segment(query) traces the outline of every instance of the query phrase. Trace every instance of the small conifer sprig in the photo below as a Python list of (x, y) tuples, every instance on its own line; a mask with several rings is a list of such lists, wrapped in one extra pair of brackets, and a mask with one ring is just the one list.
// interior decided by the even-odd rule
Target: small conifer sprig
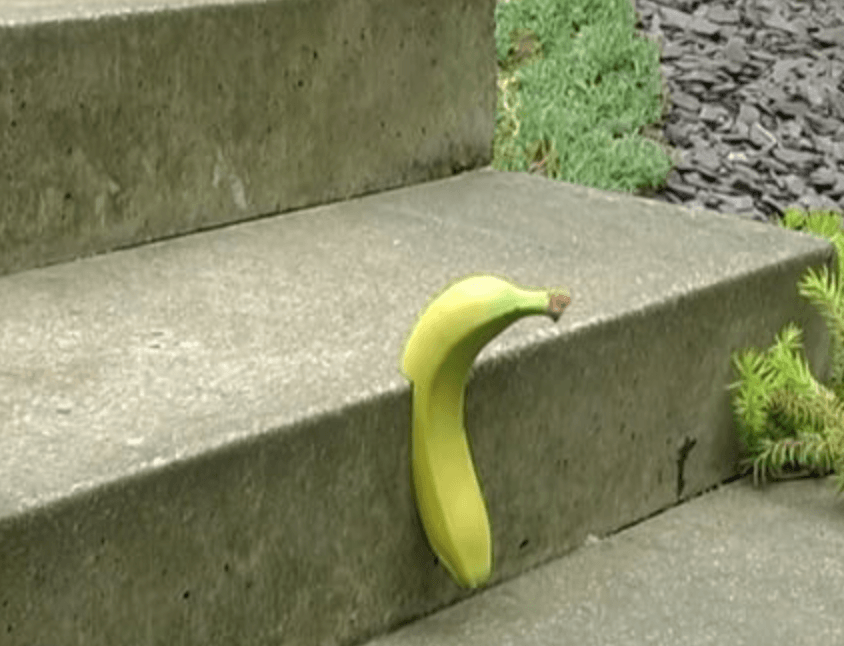
[(727, 386), (733, 392), (733, 406), (739, 435), (748, 453), (739, 464), (745, 474), (752, 469), (755, 484), (768, 478), (779, 479), (836, 473), (839, 493), (844, 491), (844, 280), (844, 234), (841, 215), (831, 212), (805, 213), (796, 208), (785, 211), (782, 226), (822, 236), (831, 241), (836, 249), (836, 264), (832, 273), (824, 266), (818, 271), (809, 269), (798, 284), (799, 293), (818, 309), (830, 332), (831, 376), (822, 384), (814, 378), (801, 351), (801, 331), (795, 323), (787, 324), (767, 351), (761, 352), (751, 348), (731, 355), (739, 380)]

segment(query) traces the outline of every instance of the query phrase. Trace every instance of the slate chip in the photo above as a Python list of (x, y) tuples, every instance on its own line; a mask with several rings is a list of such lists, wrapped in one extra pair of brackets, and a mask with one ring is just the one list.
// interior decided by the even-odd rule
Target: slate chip
[(844, 3), (839, 0), (727, 0), (708, 2), (697, 0), (631, 0), (638, 14), (640, 31), (661, 44), (661, 68), (671, 106), (661, 132), (665, 147), (678, 162), (663, 187), (643, 193), (650, 198), (744, 216), (763, 221), (774, 221), (788, 206), (829, 209), (844, 213)]

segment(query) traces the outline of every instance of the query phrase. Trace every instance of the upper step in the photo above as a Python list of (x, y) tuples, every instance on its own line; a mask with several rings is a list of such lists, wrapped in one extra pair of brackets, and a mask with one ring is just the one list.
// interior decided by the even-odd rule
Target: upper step
[(494, 0), (457, 3), (447, 0), (419, 3), (276, 0), (1, 0), (0, 11), (0, 132), (0, 275), (279, 212), (447, 176), (457, 170), (489, 164), (496, 116)]
[(796, 283), (807, 267), (833, 263), (834, 251), (827, 241), (760, 223), (517, 174), (483, 171), (4, 277), (0, 283), (0, 621), (3, 645), (79, 643), (88, 646), (254, 644), (322, 646), (357, 642), (468, 595), (435, 563), (414, 510), (409, 471), (410, 387), (397, 370), (402, 345), (422, 307), (443, 287), (470, 272), (496, 273), (526, 285), (569, 286), (573, 301), (558, 324), (539, 316), (518, 322), (482, 352), (468, 388), (467, 426), (491, 515), (495, 584), (568, 552), (592, 533), (603, 535), (734, 475), (738, 448), (726, 384), (734, 380), (730, 351), (768, 343), (790, 319), (805, 327), (808, 359), (822, 377), (827, 369), (828, 339), (820, 315), (797, 294)]

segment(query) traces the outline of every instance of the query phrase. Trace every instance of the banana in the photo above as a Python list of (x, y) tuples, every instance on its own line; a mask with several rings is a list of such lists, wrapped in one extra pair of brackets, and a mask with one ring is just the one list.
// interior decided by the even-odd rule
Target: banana
[(557, 321), (571, 301), (566, 290), (531, 289), (518, 286), (505, 279), (490, 275), (472, 275), (459, 280), (433, 299), (418, 319), (405, 344), (400, 369), (412, 386), (411, 468), (417, 509), (432, 550), (455, 582), (463, 588), (476, 588), (489, 580), (492, 573), (492, 537), (485, 501), (476, 473), (464, 425), (464, 391), (474, 359), (485, 345), (515, 321), (525, 316), (545, 314)]

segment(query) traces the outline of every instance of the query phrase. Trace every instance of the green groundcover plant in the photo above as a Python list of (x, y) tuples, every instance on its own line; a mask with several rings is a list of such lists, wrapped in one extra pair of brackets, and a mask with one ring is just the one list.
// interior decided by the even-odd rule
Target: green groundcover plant
[(841, 215), (831, 212), (805, 213), (796, 208), (785, 211), (782, 226), (794, 230), (803, 230), (829, 239), (835, 247), (837, 256), (834, 271), (824, 267), (818, 271), (808, 270), (798, 283), (798, 292), (819, 310), (830, 332), (831, 377), (821, 384), (813, 376), (803, 355), (800, 328), (792, 322), (785, 326), (770, 349), (761, 353), (753, 349), (732, 353), (732, 361), (741, 379), (727, 387), (733, 391), (733, 406), (739, 435), (749, 455), (740, 462), (745, 474), (753, 470), (755, 484), (768, 478), (779, 479), (836, 474), (839, 493), (844, 491), (844, 282), (844, 235)]

